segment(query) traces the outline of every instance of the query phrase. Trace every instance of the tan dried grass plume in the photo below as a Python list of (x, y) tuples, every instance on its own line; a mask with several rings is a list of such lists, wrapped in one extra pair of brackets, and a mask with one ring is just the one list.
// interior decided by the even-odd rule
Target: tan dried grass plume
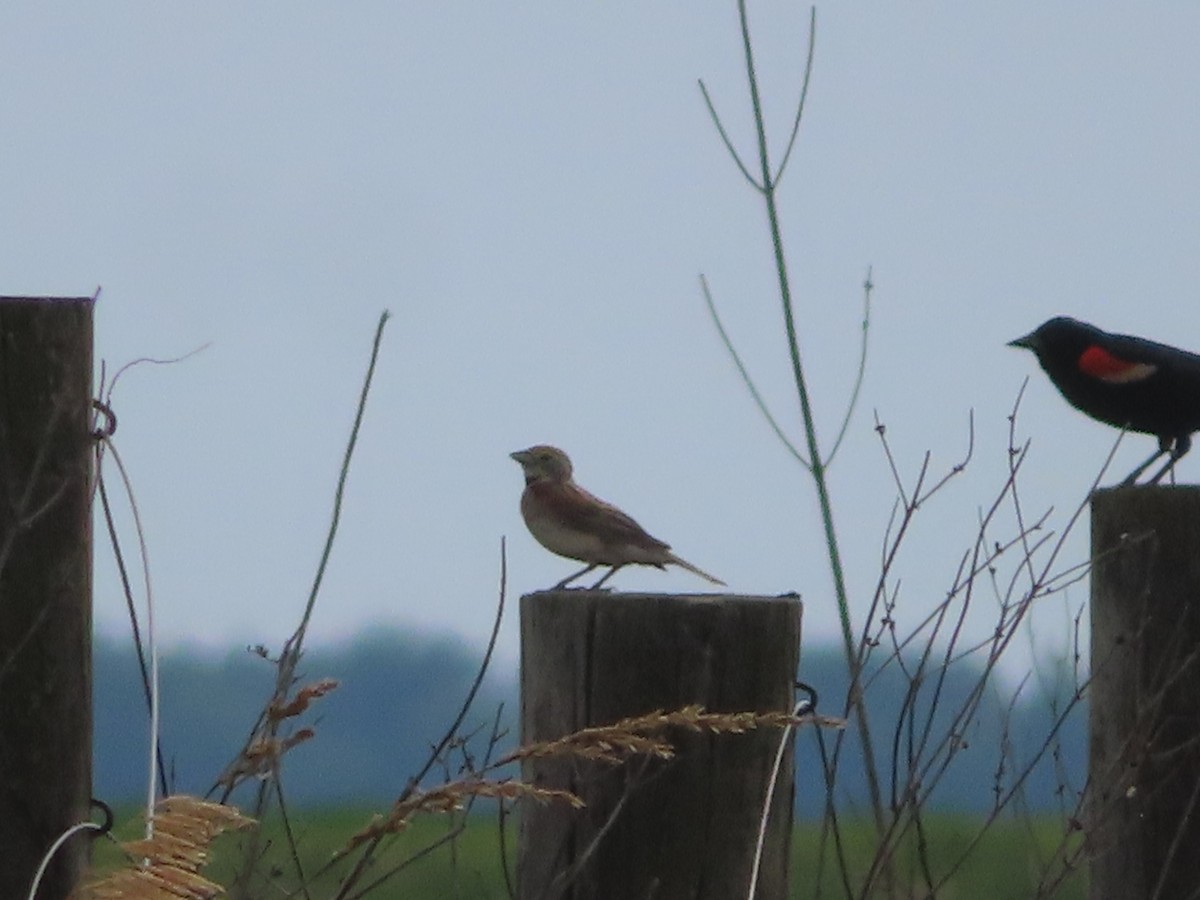
[(417, 791), (396, 803), (387, 816), (377, 815), (334, 856), (343, 856), (358, 846), (383, 835), (404, 830), (417, 813), (448, 813), (461, 809), (466, 798), (477, 797), (510, 800), (526, 798), (540, 802), (563, 801), (576, 808), (584, 806), (579, 797), (569, 791), (537, 787), (518, 780), (490, 780), (479, 778), (470, 778), (452, 781), (427, 791)]
[(193, 797), (178, 795), (160, 801), (153, 817), (153, 837), (122, 843), (121, 847), (130, 859), (129, 865), (86, 885), (77, 893), (77, 900), (167, 900), (207, 900), (221, 896), (225, 888), (200, 876), (200, 870), (209, 862), (211, 845), (217, 836), (226, 831), (248, 828), (255, 823), (232, 807), (203, 801)]
[(760, 728), (781, 728), (809, 723), (829, 727), (843, 727), (843, 720), (809, 715), (797, 716), (784, 712), (756, 713), (752, 712), (718, 713), (706, 712), (702, 706), (691, 705), (672, 712), (655, 711), (644, 715), (623, 719), (611, 725), (585, 728), (555, 740), (525, 745), (499, 761), (498, 765), (527, 759), (557, 756), (566, 756), (614, 764), (618, 764), (636, 755), (648, 755), (664, 759), (671, 759), (677, 752), (666, 731), (672, 727), (698, 732), (737, 734)]

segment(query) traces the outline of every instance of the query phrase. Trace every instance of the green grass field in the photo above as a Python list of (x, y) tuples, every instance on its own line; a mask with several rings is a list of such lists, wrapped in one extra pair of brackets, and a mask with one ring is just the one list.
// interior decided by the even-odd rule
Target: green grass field
[[(474, 816), (457, 840), (418, 857), (368, 895), (377, 900), (504, 900), (508, 897), (500, 861), (497, 824), (491, 817)], [(1049, 819), (1030, 821), (1005, 820), (993, 826), (936, 894), (937, 898), (972, 898), (976, 900), (1026, 900), (1037, 895), (1039, 881), (1059, 842), (1060, 824)], [(354, 810), (303, 811), (293, 822), (301, 867), (310, 878), (327, 866), (334, 851), (370, 820), (370, 812)], [(978, 832), (979, 820), (965, 817), (934, 816), (925, 825), (927, 853), (935, 879), (960, 858)], [(252, 897), (283, 896), (296, 885), (295, 869), (279, 825), (266, 829), (259, 875), (252, 885)], [(448, 820), (426, 817), (390, 840), (364, 885), (447, 835)], [(795, 829), (792, 862), (791, 896), (799, 898), (815, 897), (820, 826), (816, 823), (799, 823)], [(859, 885), (872, 857), (873, 829), (862, 822), (845, 827), (844, 847), (854, 886)], [(235, 861), (242, 859), (247, 836), (233, 833), (218, 840), (206, 876), (228, 885)], [(907, 896), (928, 897), (913, 842), (896, 855), (895, 872), (901, 883), (910, 886)], [(311, 898), (329, 898), (348, 864), (335, 865), (309, 887)], [(1075, 872), (1062, 882), (1052, 896), (1069, 900), (1086, 896), (1083, 872)], [(840, 877), (828, 856), (820, 896), (837, 898), (845, 896)], [(98, 871), (114, 865), (120, 857), (110, 842), (101, 842), (94, 857)], [(137, 837), (139, 827), (135, 816), (123, 817), (119, 838)], [(514, 823), (510, 822), (509, 853), (512, 857), (516, 842)]]

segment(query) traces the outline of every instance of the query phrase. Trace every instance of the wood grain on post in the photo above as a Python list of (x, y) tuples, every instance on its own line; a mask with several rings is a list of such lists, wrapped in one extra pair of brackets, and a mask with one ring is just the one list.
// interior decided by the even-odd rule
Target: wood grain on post
[(1097, 492), (1092, 501), (1091, 653), (1089, 806), (1087, 819), (1091, 900), (1192, 897), (1200, 895), (1200, 867), (1196, 856), (1200, 843), (1200, 486), (1110, 489)]
[[(0, 898), (25, 898), (40, 860), (60, 833), (88, 817), (91, 787), (91, 453), (92, 299), (0, 298)], [(75, 837), (54, 859), (37, 897), (58, 900), (72, 890), (88, 859), (89, 837)]]
[[(646, 900), (724, 900), (747, 895), (759, 823), (781, 730), (763, 729), (740, 734), (672, 734), (678, 755), (672, 760), (638, 758), (619, 767), (559, 758), (526, 760), (522, 777), (540, 786), (573, 791), (586, 802), (586, 808), (528, 802), (522, 804), (517, 893), (520, 900)], [(575, 590), (534, 593), (521, 599), (522, 744), (552, 740), (586, 727), (612, 724), (623, 718), (700, 703), (710, 712), (791, 712), (799, 650), (801, 607), (798, 597), (628, 594)], [(785, 898), (793, 802), (793, 758), (790, 741), (772, 801), (757, 898)]]

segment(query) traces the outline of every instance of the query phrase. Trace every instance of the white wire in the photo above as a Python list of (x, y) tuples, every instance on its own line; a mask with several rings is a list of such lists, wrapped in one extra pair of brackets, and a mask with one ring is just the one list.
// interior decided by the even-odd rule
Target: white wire
[(139, 545), (146, 595), (147, 617), (146, 630), (150, 664), (150, 681), (151, 711), (146, 819), (146, 839), (153, 837), (153, 814), (157, 799), (157, 751), (160, 725), (158, 656), (155, 634), (154, 607), (147, 547), (140, 517), (131, 482), (115, 445), (110, 440), (106, 442), (120, 473), (130, 503)]
[[(767, 788), (759, 826), (747, 900), (754, 900), (756, 892), (770, 810), (779, 773), (790, 736), (795, 729), (795, 724), (790, 724), (785, 727), (779, 743)], [(800, 714), (801, 709), (811, 706), (811, 700), (807, 698), (796, 703), (792, 713), (794, 717)]]
[(104, 831), (104, 826), (93, 822), (88, 821), (75, 824), (68, 829), (58, 837), (45, 854), (34, 876), (28, 896), (28, 900), (34, 900), (41, 885), (42, 880), (49, 865), (58, 851), (64, 843), (77, 833), (88, 830)]

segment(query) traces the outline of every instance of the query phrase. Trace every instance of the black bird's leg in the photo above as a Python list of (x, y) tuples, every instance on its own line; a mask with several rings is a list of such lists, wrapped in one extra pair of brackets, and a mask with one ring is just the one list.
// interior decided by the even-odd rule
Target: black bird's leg
[(1186, 435), (1175, 439), (1169, 452), (1170, 456), (1168, 462), (1149, 480), (1148, 484), (1157, 484), (1168, 472), (1172, 470), (1176, 462), (1181, 458), (1190, 450), (1191, 444), (1191, 440), (1190, 436)]
[(590, 590), (597, 590), (623, 566), (623, 564), (618, 565), (614, 565), (608, 573), (604, 575), (601, 579), (591, 586)]
[(551, 590), (559, 590), (565, 588), (567, 584), (595, 569), (600, 564), (591, 564), (562, 580), (554, 586)]
[(1159, 437), (1159, 449), (1135, 469), (1118, 485), (1122, 487), (1134, 485), (1138, 477), (1152, 464), (1164, 454), (1170, 452), (1171, 446), (1171, 439)]

